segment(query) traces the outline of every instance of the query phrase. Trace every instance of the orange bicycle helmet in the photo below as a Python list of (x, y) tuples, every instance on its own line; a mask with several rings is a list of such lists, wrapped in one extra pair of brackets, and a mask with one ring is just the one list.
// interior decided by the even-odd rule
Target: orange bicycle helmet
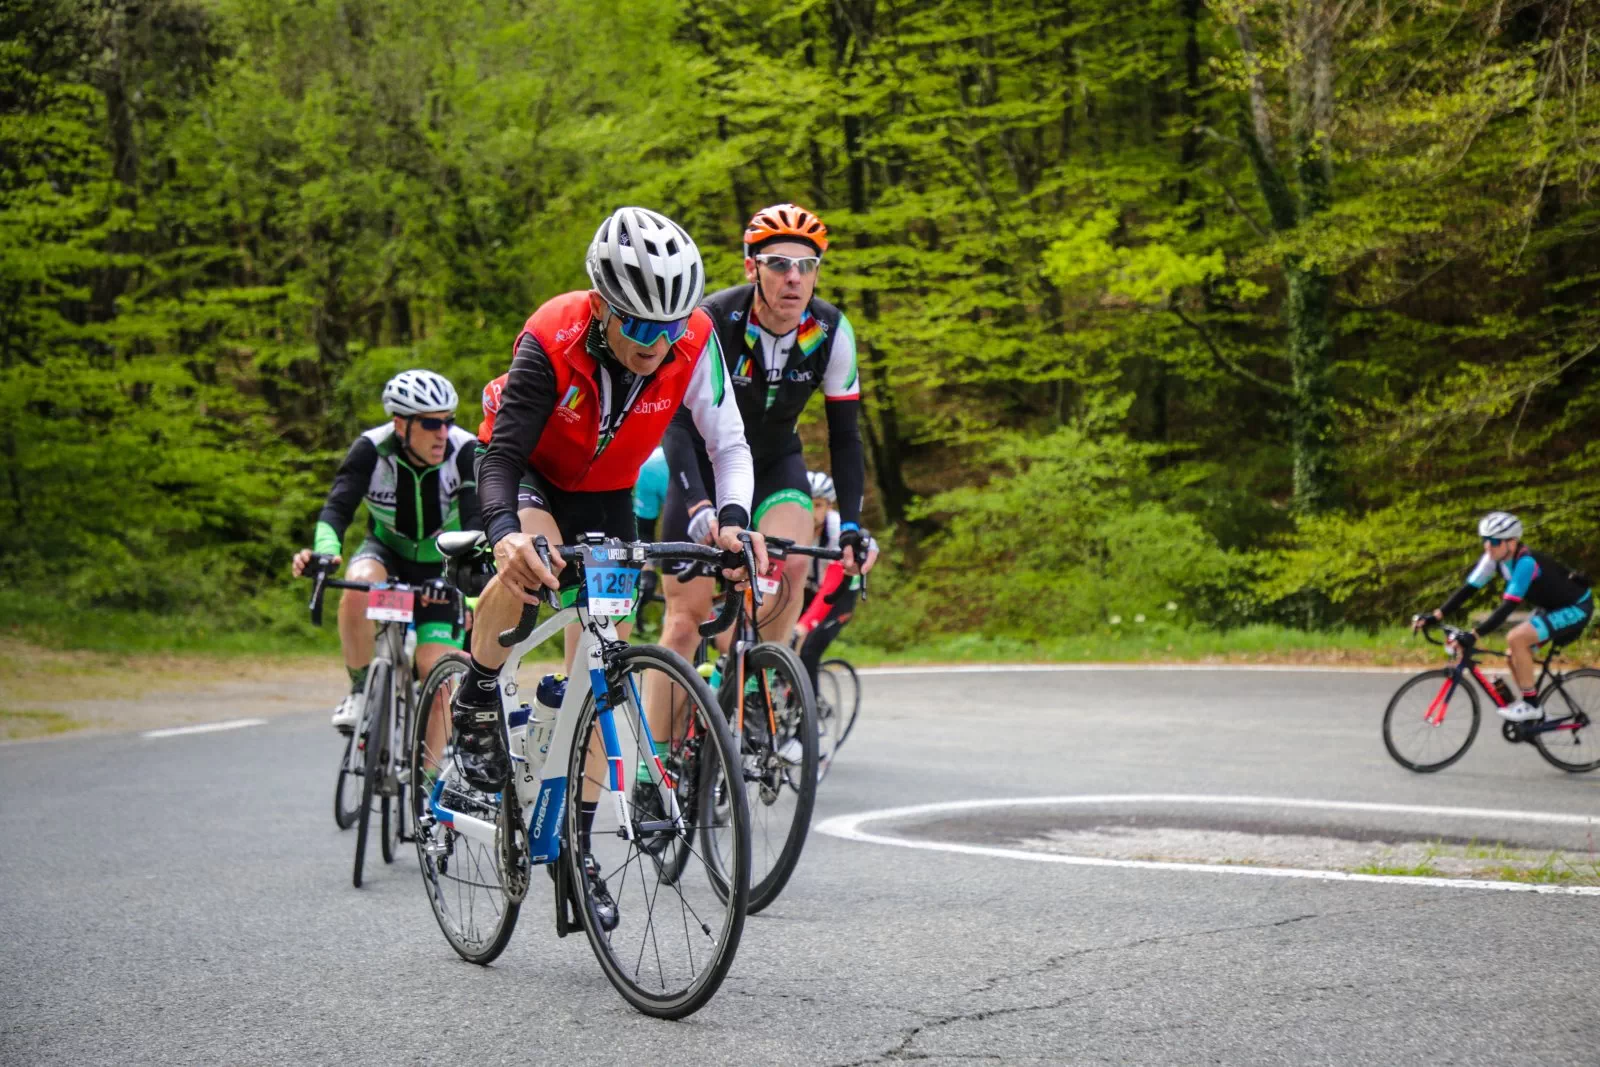
[(790, 203), (784, 203), (762, 209), (753, 216), (744, 232), (743, 239), (746, 255), (752, 255), (759, 246), (774, 240), (795, 239), (811, 244), (821, 255), (828, 247), (827, 227), (818, 217), (800, 206)]

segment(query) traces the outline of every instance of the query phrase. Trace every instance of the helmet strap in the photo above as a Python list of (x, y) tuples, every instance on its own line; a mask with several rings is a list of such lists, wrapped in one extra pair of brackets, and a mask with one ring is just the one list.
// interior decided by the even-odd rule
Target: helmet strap
[(402, 456), (410, 465), (426, 468), (431, 466), (426, 459), (412, 449), (410, 442), (410, 435), (414, 427), (416, 415), (406, 415), (405, 420), (405, 430), (402, 436), (401, 448)]

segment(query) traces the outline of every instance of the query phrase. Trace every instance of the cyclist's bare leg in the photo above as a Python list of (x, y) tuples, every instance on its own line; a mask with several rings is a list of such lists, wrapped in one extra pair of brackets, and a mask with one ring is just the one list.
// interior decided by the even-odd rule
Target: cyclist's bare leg
[[(433, 708), (418, 710), (428, 716), (425, 732), (425, 751), (429, 757), (428, 770), (434, 769), (437, 756), (442, 752), (447, 740), (447, 730), (449, 721), (449, 701), (447, 693), (442, 690), (436, 694)], [(435, 641), (417, 645), (415, 656), (417, 676), (425, 680), (433, 668), (444, 655), (454, 650), (453, 646)]]
[[(769, 595), (757, 617), (762, 640), (788, 644), (801, 613), (809, 558), (796, 555), (782, 561), (782, 587), (778, 593)], [(774, 505), (763, 514), (758, 528), (761, 533), (769, 537), (782, 537), (805, 545), (813, 535), (814, 528), (811, 511), (799, 504), (786, 502)]]
[[(361, 670), (370, 664), (375, 652), (375, 632), (373, 623), (366, 618), (367, 593), (357, 590), (342, 590), (338, 611), (338, 626), (345, 665), (352, 670)], [(387, 580), (387, 570), (375, 559), (369, 557), (353, 561), (346, 570), (345, 579), (358, 582), (377, 583)]]
[(1534, 659), (1534, 652), (1540, 642), (1537, 632), (1530, 622), (1523, 622), (1514, 627), (1507, 635), (1508, 658), (1513, 676), (1523, 692), (1533, 689), (1536, 678)]
[[(666, 603), (662, 626), (661, 644), (678, 653), (692, 664), (699, 641), (698, 626), (710, 616), (715, 590), (715, 580), (709, 577), (698, 577), (687, 583), (680, 582), (675, 575), (664, 575), (660, 587)], [(647, 678), (644, 695), (651, 732), (657, 743), (665, 743), (687, 728), (681, 720), (682, 698), (670, 692), (673, 683), (661, 672), (653, 670)], [(675, 706), (668, 707), (670, 695)]]

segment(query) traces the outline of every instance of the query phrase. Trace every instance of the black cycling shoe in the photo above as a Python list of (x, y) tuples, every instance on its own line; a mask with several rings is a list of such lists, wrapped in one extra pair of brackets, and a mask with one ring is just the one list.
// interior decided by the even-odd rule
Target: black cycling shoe
[(456, 759), (464, 780), (474, 788), (490, 793), (500, 792), (510, 771), (499, 707), (468, 706), (453, 700), (451, 707), (455, 736)]
[(601, 931), (610, 932), (619, 925), (619, 916), (617, 904), (610, 894), (604, 880), (601, 876), (599, 865), (591, 853), (584, 853), (582, 857), (582, 866), (590, 888), (588, 898), (592, 905), (594, 918)]

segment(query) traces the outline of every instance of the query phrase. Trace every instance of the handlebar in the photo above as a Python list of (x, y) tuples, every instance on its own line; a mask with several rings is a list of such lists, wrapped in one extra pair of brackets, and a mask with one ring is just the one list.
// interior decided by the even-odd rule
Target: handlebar
[[(1448, 625), (1430, 615), (1425, 616), (1419, 615), (1412, 618), (1423, 620), (1422, 636), (1430, 643), (1440, 646), (1456, 643), (1457, 638), (1470, 631)], [(1506, 652), (1486, 648), (1473, 644), (1472, 652), (1504, 657)], [(1434, 629), (1443, 630), (1445, 639), (1439, 640), (1429, 635)]]
[[(680, 559), (688, 559), (722, 569), (746, 567), (752, 576), (755, 572), (753, 551), (748, 535), (741, 535), (742, 553), (731, 553), (715, 547), (684, 542), (634, 543), (629, 547), (642, 548), (645, 559), (654, 561)], [(538, 602), (524, 605), (518, 625), (501, 633), (498, 638), (501, 647), (510, 647), (527, 638), (537, 624)], [(551, 567), (552, 553), (558, 553), (563, 560), (570, 563), (582, 557), (584, 545), (550, 546), (543, 536), (535, 537), (534, 547), (547, 567)], [(732, 625), (735, 615), (724, 610), (724, 616), (710, 623), (702, 624), (701, 633), (710, 636)], [(554, 590), (547, 590), (547, 602), (559, 610), (559, 596)]]
[[(327, 589), (332, 588), (361, 591), (369, 591), (376, 585), (416, 592), (425, 592), (428, 584), (420, 585), (398, 582), (375, 583), (333, 578), (332, 573), (337, 568), (336, 557), (324, 554), (313, 554), (301, 576), (314, 580), (314, 587), (308, 607), (312, 624), (319, 627), (322, 623), (324, 595)], [(452, 637), (458, 636), (464, 623), (461, 599), (456, 596), (457, 619), (452, 626)], [(459, 592), (445, 582), (445, 589), (452, 593)]]

